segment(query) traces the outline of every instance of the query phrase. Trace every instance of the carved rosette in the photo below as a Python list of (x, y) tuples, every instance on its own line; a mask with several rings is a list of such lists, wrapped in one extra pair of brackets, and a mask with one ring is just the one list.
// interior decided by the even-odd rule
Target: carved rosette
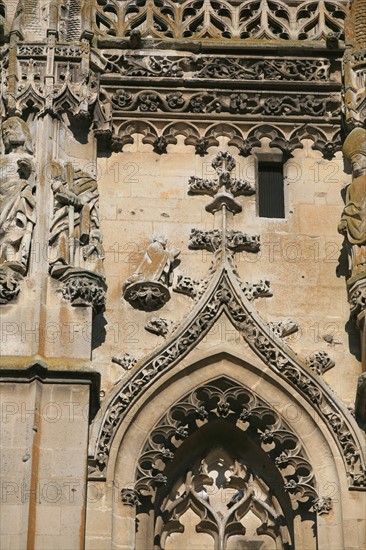
[(103, 277), (91, 272), (72, 268), (69, 268), (60, 278), (63, 284), (61, 288), (63, 297), (67, 300), (74, 306), (82, 306), (87, 307), (91, 306), (96, 311), (100, 311), (105, 305), (107, 285)]

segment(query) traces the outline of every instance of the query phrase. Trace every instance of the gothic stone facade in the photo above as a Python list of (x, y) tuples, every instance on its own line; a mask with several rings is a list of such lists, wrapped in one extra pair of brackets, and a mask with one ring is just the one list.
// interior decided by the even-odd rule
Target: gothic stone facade
[(123, 550), (234, 549), (360, 550), (366, 547), (366, 474), (365, 457), (366, 389), (365, 319), (366, 303), (366, 10), (364, 0), (185, 0), (0, 0), (1, 65), (0, 278), (1, 336), (1, 549)]

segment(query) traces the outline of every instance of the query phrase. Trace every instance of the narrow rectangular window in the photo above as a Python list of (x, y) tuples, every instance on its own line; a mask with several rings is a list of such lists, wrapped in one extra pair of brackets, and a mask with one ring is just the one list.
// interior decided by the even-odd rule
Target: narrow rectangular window
[(258, 161), (258, 190), (259, 212), (259, 217), (274, 218), (285, 218), (284, 189), (283, 163), (265, 162)]

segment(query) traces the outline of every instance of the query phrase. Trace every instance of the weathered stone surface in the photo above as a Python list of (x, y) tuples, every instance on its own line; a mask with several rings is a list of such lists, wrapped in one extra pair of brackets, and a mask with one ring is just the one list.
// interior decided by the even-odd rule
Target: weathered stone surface
[[(365, 209), (364, 200), (365, 158), (365, 8), (362, 0), (292, 1), (162, 2), (29, 0), (16, 5), (0, 0), (1, 126), (0, 221), (1, 395), (1, 547), (12, 549), (80, 549), (215, 548), (232, 550), (243, 546), (332, 550), (365, 548), (366, 465), (365, 460)], [(283, 200), (284, 217), (276, 217), (275, 207)]]

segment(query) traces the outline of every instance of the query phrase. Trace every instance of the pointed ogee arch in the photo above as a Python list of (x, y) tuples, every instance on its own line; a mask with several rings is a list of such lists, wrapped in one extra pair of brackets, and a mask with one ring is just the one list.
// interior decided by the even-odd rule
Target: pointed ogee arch
[(263, 321), (242, 290), (237, 277), (228, 261), (224, 267), (214, 275), (203, 294), (180, 327), (170, 337), (164, 344), (147, 357), (137, 363), (131, 371), (130, 377), (113, 388), (104, 408), (99, 426), (94, 456), (90, 458), (90, 479), (104, 479), (112, 443), (120, 425), (128, 412), (146, 389), (154, 384), (167, 371), (174, 368), (204, 337), (224, 312), (249, 346), (273, 372), (292, 386), (296, 392), (306, 399), (325, 422), (340, 451), (349, 480), (349, 486), (353, 489), (364, 489), (366, 485), (365, 463), (361, 444), (354, 420), (345, 406), (334, 394), (321, 377), (310, 370), (296, 355)]

